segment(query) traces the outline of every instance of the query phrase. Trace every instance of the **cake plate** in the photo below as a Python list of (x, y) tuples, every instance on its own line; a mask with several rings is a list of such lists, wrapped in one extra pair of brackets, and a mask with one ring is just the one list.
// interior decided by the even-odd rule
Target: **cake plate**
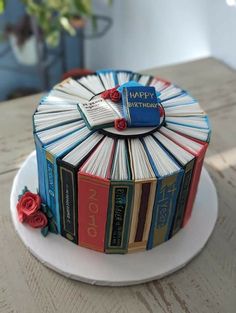
[(58, 235), (50, 234), (45, 238), (41, 235), (40, 230), (31, 228), (28, 225), (22, 224), (18, 221), (16, 210), (17, 199), (25, 185), (31, 191), (36, 193), (37, 187), (37, 164), (35, 152), (32, 152), (21, 167), (14, 180), (11, 195), (11, 213), (15, 229), (23, 242), (30, 252), (46, 266), (67, 277), (84, 282), (97, 285), (118, 286), (133, 285), (161, 278), (174, 272), (183, 267), (195, 256), (203, 249), (213, 230), (217, 219), (218, 208), (217, 195), (215, 187), (207, 171), (203, 168), (197, 195), (191, 218), (187, 226), (179, 231), (173, 238), (149, 251), (138, 252), (124, 255), (110, 255), (97, 252), (84, 248), (78, 246)]

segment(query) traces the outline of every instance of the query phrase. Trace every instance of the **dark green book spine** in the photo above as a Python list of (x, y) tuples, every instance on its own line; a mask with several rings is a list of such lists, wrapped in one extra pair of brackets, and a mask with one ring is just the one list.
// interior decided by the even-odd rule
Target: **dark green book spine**
[(122, 254), (127, 253), (128, 247), (129, 235), (131, 219), (133, 196), (134, 185), (132, 181), (111, 181), (110, 189), (109, 194), (109, 203), (107, 219), (106, 232), (105, 253), (118, 253)]
[(185, 167), (184, 170), (185, 170), (180, 191), (177, 202), (175, 217), (174, 217), (172, 229), (170, 237), (174, 236), (180, 229), (182, 224), (186, 205), (189, 193), (189, 192), (191, 181), (192, 174), (195, 162), (195, 159), (194, 159), (188, 163)]

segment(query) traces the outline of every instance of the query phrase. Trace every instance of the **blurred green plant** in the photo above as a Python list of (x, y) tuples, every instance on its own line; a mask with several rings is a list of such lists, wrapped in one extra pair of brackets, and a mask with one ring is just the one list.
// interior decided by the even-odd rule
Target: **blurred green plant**
[(3, 13), (5, 5), (4, 0), (0, 0), (0, 14)]
[[(84, 21), (87, 19), (93, 19), (92, 0), (21, 0), (25, 6), (26, 11), (29, 15), (35, 19), (35, 21), (43, 35), (44, 39), (46, 40), (47, 44), (54, 47), (58, 45), (60, 38), (60, 31), (65, 30), (69, 35), (74, 36), (76, 33), (76, 28), (84, 26)], [(0, 0), (0, 13), (4, 11), (4, 2), (8, 0)], [(112, 3), (112, 0), (107, 0), (108, 5)]]

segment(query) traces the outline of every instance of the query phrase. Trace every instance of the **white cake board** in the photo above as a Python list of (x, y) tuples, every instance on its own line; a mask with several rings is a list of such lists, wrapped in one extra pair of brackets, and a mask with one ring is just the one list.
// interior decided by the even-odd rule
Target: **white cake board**
[(217, 218), (218, 207), (216, 190), (213, 183), (207, 171), (203, 168), (196, 200), (191, 218), (187, 226), (178, 232), (172, 239), (149, 251), (139, 252), (123, 255), (109, 255), (97, 252), (84, 248), (78, 246), (58, 235), (50, 234), (45, 238), (41, 235), (40, 230), (34, 229), (19, 222), (17, 217), (16, 208), (17, 199), (23, 188), (27, 186), (31, 192), (36, 192), (37, 184), (37, 168), (35, 151), (26, 160), (17, 174), (14, 180), (11, 195), (11, 212), (14, 225), (17, 232), (25, 245), (35, 257), (48, 267), (65, 276), (70, 278), (92, 284), (100, 285), (115, 286), (132, 285), (141, 283), (164, 277), (183, 267), (195, 256), (200, 252), (206, 243), (214, 228)]

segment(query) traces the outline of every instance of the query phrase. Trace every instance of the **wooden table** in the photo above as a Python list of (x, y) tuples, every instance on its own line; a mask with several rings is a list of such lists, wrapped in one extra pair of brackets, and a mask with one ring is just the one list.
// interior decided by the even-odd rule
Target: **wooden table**
[(203, 313), (236, 313), (236, 307), (236, 72), (216, 60), (210, 58), (179, 65), (149, 70), (148, 72), (170, 80), (189, 90), (200, 101), (202, 106), (209, 114), (213, 131), (211, 144), (207, 154), (205, 164), (213, 179), (217, 189), (219, 198), (219, 216), (215, 230), (204, 250), (189, 264), (185, 268), (170, 276), (161, 280), (131, 287), (119, 288), (98, 287), (88, 285), (67, 279), (48, 269), (36, 260), (26, 249), (14, 231), (10, 216), (9, 199), (13, 179), (22, 162), (34, 148), (32, 135), (31, 116), (40, 97), (37, 95), (6, 102), (0, 104), (0, 193), (1, 197), (0, 206), (0, 312), (39, 313), (48, 312), (52, 313), (57, 312), (84, 312), (88, 313), (101, 312), (114, 312)]

